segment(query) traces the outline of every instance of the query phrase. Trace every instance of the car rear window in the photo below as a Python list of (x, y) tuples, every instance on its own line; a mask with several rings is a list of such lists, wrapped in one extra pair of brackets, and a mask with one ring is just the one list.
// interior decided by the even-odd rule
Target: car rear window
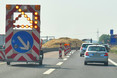
[(87, 45), (91, 45), (93, 44), (83, 44), (82, 47), (87, 48), (89, 46)]
[(97, 46), (90, 46), (88, 49), (88, 51), (105, 51), (105, 47)]

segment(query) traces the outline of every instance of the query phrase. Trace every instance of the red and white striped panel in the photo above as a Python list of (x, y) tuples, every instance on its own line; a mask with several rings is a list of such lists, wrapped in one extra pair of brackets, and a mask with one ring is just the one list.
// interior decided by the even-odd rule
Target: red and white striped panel
[[(39, 54), (40, 48), (40, 10), (35, 10), (35, 5), (17, 5), (22, 9), (24, 9), (24, 6), (27, 7), (27, 12), (31, 12), (33, 15), (33, 20), (34, 18), (34, 12), (38, 12), (38, 16), (37, 14), (38, 18), (38, 28), (37, 29), (33, 28), (32, 30), (32, 34), (31, 34), (33, 38), (34, 44), (33, 42), (32, 52), (30, 53), (14, 53), (13, 50), (11, 43), (11, 39), (14, 33), (15, 35), (15, 32), (13, 32), (13, 22), (9, 23), (11, 22), (8, 22), (10, 16), (10, 20), (13, 20), (13, 12), (18, 12), (18, 11), (15, 7), (17, 6), (15, 5), (10, 5), (12, 6), (11, 10), (6, 10), (7, 14), (6, 19), (6, 37), (5, 44), (6, 42), (5, 51), (5, 56), (8, 61), (10, 58), (10, 62), (11, 60), (14, 61), (39, 61), (39, 56), (40, 52)], [(33, 25), (34, 27), (34, 22)], [(10, 27), (8, 26), (11, 25)], [(35, 21), (34, 19), (33, 21)]]
[(67, 55), (71, 50), (70, 46), (64, 46), (64, 55)]
[[(13, 13), (17, 11), (14, 5), (6, 5), (6, 32), (5, 45), (5, 56), (6, 60), (8, 56), (9, 58), (13, 53), (13, 49), (11, 45), (11, 39), (13, 35)], [(10, 9), (7, 9), (8, 6)]]
[(1, 61), (5, 60), (5, 56), (4, 51), (0, 51), (0, 59)]
[[(36, 56), (35, 60), (39, 60), (40, 50), (40, 46), (41, 48), (40, 43), (40, 9), (39, 11), (35, 10), (35, 6), (32, 6), (32, 8), (29, 4), (28, 7), (29, 11), (33, 13), (34, 16), (35, 16), (34, 12), (35, 13), (36, 12), (38, 12), (38, 15), (36, 15), (38, 17), (38, 21), (37, 19), (38, 23), (38, 28), (37, 29), (33, 28), (32, 35), (34, 40), (34, 44), (32, 50), (32, 54), (35, 58)], [(33, 22), (33, 27), (35, 25)], [(37, 20), (32, 20), (35, 21)], [(33, 19), (34, 19), (34, 18), (33, 17)]]
[(68, 49), (67, 46), (64, 46), (64, 55), (66, 55), (68, 50), (66, 49)]

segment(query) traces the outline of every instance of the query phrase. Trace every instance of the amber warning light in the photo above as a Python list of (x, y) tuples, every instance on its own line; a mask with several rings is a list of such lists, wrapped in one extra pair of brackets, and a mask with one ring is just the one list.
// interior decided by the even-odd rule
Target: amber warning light
[[(18, 27), (25, 28), (36, 28), (34, 29), (38, 28), (38, 24), (37, 26), (38, 22), (37, 19), (38, 21), (38, 12), (34, 12), (34, 21), (32, 20), (31, 19), (25, 12), (26, 11), (22, 10), (20, 6), (16, 5), (15, 7), (20, 14), (21, 12), (21, 14), (17, 16), (19, 17), (14, 18), (16, 19), (12, 21), (15, 21), (12, 23), (16, 23), (17, 19), (18, 21), (23, 15), (25, 19), (26, 17), (27, 21), (29, 21), (30, 24), (34, 24), (34, 26), (32, 25), (16, 25), (12, 26), (15, 27), (20, 28)], [(36, 5), (35, 4), (35, 9), (38, 10), (40, 10), (40, 6)], [(11, 9), (11, 6), (9, 5), (7, 5), (7, 9)]]

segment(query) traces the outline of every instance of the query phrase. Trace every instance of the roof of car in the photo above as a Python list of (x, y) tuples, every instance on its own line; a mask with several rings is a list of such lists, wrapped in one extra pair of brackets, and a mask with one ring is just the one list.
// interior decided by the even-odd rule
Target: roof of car
[(88, 45), (91, 46), (99, 46), (104, 47), (104, 45)]
[(84, 44), (94, 44), (92, 43), (81, 43)]

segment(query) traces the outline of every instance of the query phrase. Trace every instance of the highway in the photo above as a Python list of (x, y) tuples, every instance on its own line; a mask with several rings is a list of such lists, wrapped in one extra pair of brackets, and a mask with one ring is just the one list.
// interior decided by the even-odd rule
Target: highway
[(11, 63), (11, 66), (7, 66), (4, 62), (0, 62), (0, 78), (117, 78), (117, 65), (112, 63), (113, 62), (109, 62), (109, 66), (105, 66), (102, 64), (97, 63), (99, 64), (97, 64), (93, 63), (95, 64), (90, 64), (85, 66), (84, 63), (84, 58), (79, 56), (79, 51), (72, 50), (72, 54), (69, 55), (65, 57), (62, 58), (64, 59), (58, 59), (58, 53), (57, 51), (53, 52), (45, 53), (44, 56), (45, 57), (43, 63), (43, 65), (42, 66), (38, 66), (38, 64), (34, 64), (30, 63), (31, 64), (21, 63)]

